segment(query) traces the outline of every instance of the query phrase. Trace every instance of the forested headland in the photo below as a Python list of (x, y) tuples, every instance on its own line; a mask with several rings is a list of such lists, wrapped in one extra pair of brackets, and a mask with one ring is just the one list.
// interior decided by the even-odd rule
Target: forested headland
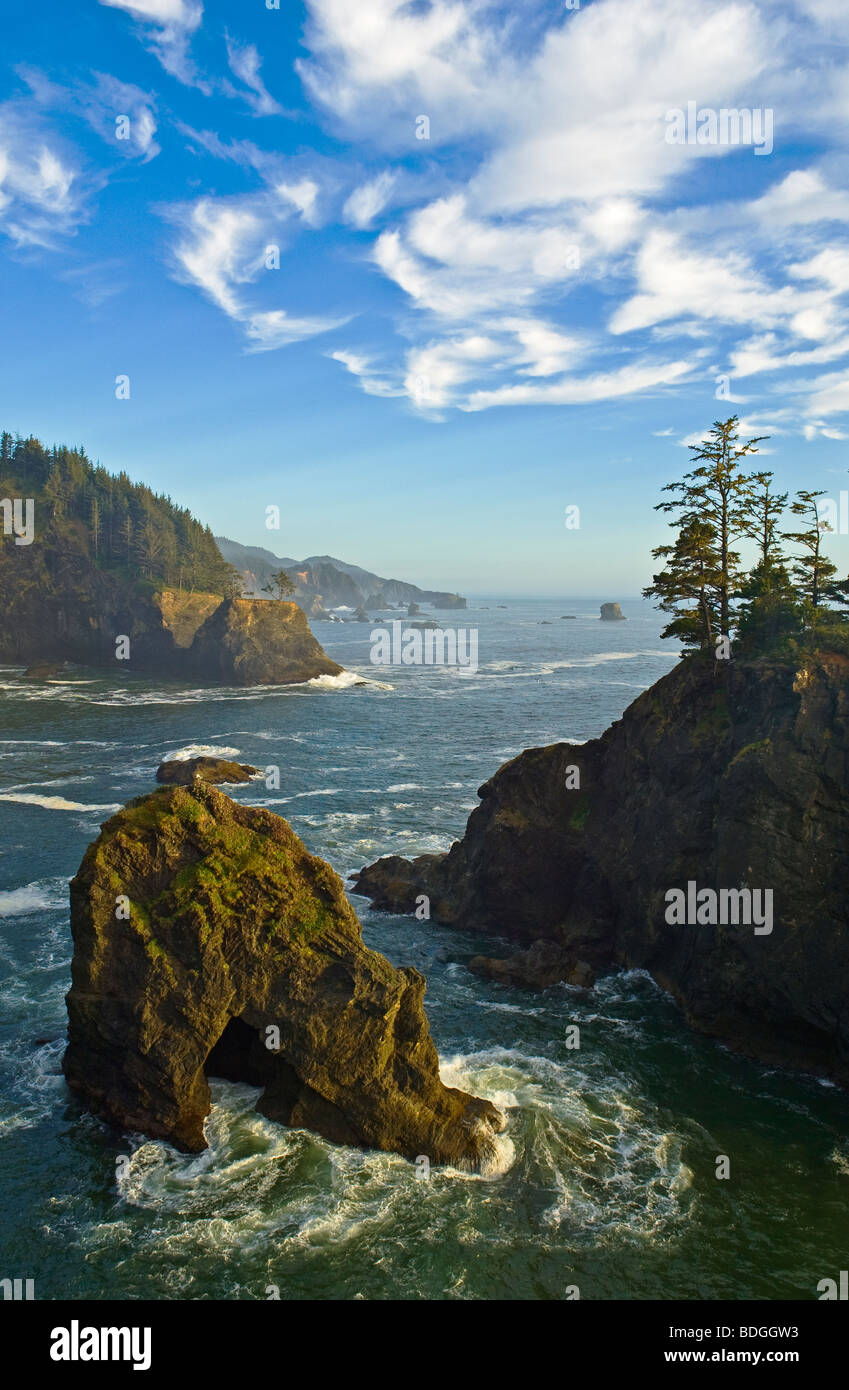
[[(95, 568), (119, 574), (122, 578), (229, 597), (241, 595), (241, 578), (220, 554), (210, 528), (200, 523), (189, 511), (141, 483), (134, 483), (124, 471), (114, 474), (90, 460), (83, 447), (46, 446), (34, 437), (24, 439), (4, 431), (0, 436), (0, 497), (18, 496), (34, 499), (35, 541), (57, 549), (82, 547)], [(4, 543), (14, 545), (14, 537), (0, 534), (0, 554)]]

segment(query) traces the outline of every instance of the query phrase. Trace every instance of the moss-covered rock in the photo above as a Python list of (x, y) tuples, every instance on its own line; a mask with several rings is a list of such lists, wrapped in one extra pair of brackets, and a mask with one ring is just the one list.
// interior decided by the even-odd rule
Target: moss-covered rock
[(251, 765), (237, 763), (230, 760), (208, 756), (199, 756), (191, 759), (174, 759), (162, 762), (157, 769), (156, 778), (157, 782), (169, 785), (191, 785), (195, 780), (215, 784), (242, 784), (251, 780), (260, 770)]
[(423, 1005), (425, 981), (415, 969), (398, 970), (362, 943), (360, 926), (334, 870), (307, 850), (285, 821), (267, 810), (240, 806), (212, 786), (197, 782), (188, 787), (162, 788), (134, 802), (106, 822), (71, 884), (71, 921), (75, 947), (69, 996), (69, 1044), (63, 1063), (68, 1083), (82, 1102), (113, 1124), (169, 1140), (186, 1152), (205, 1148), (203, 1125), (210, 1106), (209, 1074), (263, 1086), (259, 1108), (273, 1120), (313, 1129), (331, 1139), (474, 1169), (488, 1167), (503, 1119), (489, 1103), (442, 1085)]

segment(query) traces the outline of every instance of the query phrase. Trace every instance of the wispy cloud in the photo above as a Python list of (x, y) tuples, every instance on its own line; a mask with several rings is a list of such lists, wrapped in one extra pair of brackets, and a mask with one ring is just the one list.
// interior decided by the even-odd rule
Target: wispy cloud
[(84, 120), (118, 154), (125, 158), (139, 157), (146, 163), (161, 152), (155, 137), (157, 130), (156, 101), (150, 94), (107, 73), (92, 72), (92, 81), (63, 85), (53, 82), (40, 70), (22, 64), (15, 70), (29, 88), (36, 107), (46, 110), (67, 112)]
[(145, 31), (146, 42), (165, 70), (184, 84), (197, 87), (208, 92), (210, 85), (198, 72), (190, 53), (191, 37), (200, 25), (203, 17), (203, 6), (200, 0), (99, 0), (102, 5), (124, 11), (138, 21), (154, 26)]
[(255, 287), (262, 275), (273, 281), (280, 250), (280, 239), (299, 202), (289, 189), (279, 193), (275, 204), (267, 194), (244, 199), (201, 198), (192, 204), (168, 209), (166, 214), (182, 231), (172, 250), (177, 278), (197, 286), (220, 309), (242, 328), (249, 351), (266, 351), (308, 338), (343, 325), (347, 318), (327, 315), (293, 315), (278, 307), (266, 308), (257, 302), (261, 294), (248, 295), (248, 286)]
[(10, 100), (0, 106), (0, 229), (19, 247), (54, 248), (62, 239), (74, 234), (79, 225), (89, 217), (91, 197), (105, 181), (105, 176), (89, 169), (79, 152), (47, 125), (33, 107)]
[(260, 76), (261, 61), (257, 48), (251, 44), (240, 44), (225, 33), (226, 48), (229, 66), (233, 74), (249, 90), (239, 93), (248, 103), (256, 115), (283, 115), (283, 109), (268, 92)]

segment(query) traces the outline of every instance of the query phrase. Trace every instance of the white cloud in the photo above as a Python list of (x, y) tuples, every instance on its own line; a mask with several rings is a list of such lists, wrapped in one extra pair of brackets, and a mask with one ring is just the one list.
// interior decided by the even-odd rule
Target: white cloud
[(273, 208), (267, 195), (261, 194), (245, 200), (203, 198), (186, 207), (172, 209), (169, 216), (181, 226), (182, 234), (172, 250), (179, 279), (197, 286), (221, 310), (243, 328), (250, 351), (266, 351), (328, 331), (346, 322), (346, 317), (294, 316), (279, 308), (264, 309), (248, 301), (245, 287), (256, 283), (262, 274), (272, 278), (281, 271), (267, 269), (266, 257), (269, 246), (279, 246), (277, 239), (286, 229), (282, 199)]
[(259, 74), (261, 62), (257, 48), (250, 44), (241, 45), (225, 35), (228, 60), (231, 71), (249, 90), (242, 94), (257, 115), (282, 115), (282, 109), (267, 90)]
[(126, 158), (139, 157), (146, 163), (161, 151), (155, 140), (157, 126), (155, 102), (150, 95), (132, 84), (125, 83), (111, 75), (95, 71), (92, 82), (79, 82), (70, 87), (51, 82), (41, 70), (22, 64), (17, 66), (16, 73), (28, 85), (34, 106), (40, 110), (65, 111), (84, 120), (117, 153)]
[(784, 388), (805, 394), (807, 411), (812, 416), (826, 416), (843, 413), (849, 411), (849, 370), (822, 375), (811, 381), (799, 382)]
[(575, 363), (584, 348), (580, 338), (565, 334), (546, 322), (528, 319), (505, 319), (500, 326), (515, 335), (520, 348), (513, 358), (520, 376), (548, 377), (564, 371)]
[(663, 321), (693, 315), (698, 318), (751, 325), (772, 326), (782, 321), (793, 308), (803, 307), (796, 291), (786, 286), (772, 290), (755, 270), (742, 251), (727, 251), (723, 254), (686, 247), (672, 231), (658, 228), (649, 234), (637, 257), (636, 270), (639, 292), (614, 313), (610, 326), (613, 333), (619, 334), (647, 327)]
[(164, 25), (177, 25), (187, 28), (195, 28), (200, 21), (202, 13), (202, 6), (189, 0), (101, 0), (102, 4), (124, 10), (136, 18)]
[(102, 5), (124, 11), (137, 21), (146, 22), (157, 27), (149, 31), (147, 37), (149, 45), (165, 70), (185, 84), (209, 91), (209, 84), (198, 75), (189, 51), (191, 36), (201, 23), (204, 8), (200, 0), (99, 0)]
[(430, 344), (408, 353), (405, 387), (413, 404), (425, 410), (438, 409), (454, 403), (457, 388), (475, 377), (482, 363), (486, 363), (499, 356), (502, 350), (500, 344), (488, 337), (477, 333)]
[(691, 369), (686, 360), (659, 364), (630, 364), (619, 368), (582, 377), (565, 377), (545, 385), (527, 384), (473, 392), (462, 408), (472, 412), (500, 405), (525, 405), (532, 404), (569, 405), (595, 402), (617, 398), (673, 385), (681, 381)]
[(389, 171), (385, 171), (367, 183), (359, 185), (350, 195), (343, 206), (343, 218), (358, 229), (367, 229), (389, 201), (395, 182), (395, 176)]
[(336, 350), (329, 354), (332, 359), (341, 363), (348, 371), (359, 379), (363, 389), (367, 394), (386, 397), (395, 396), (402, 396), (406, 394), (403, 386), (393, 383), (385, 377), (380, 375), (380, 369), (376, 367), (370, 358), (364, 355), (345, 350)]
[[(202, 200), (183, 216), (179, 270), (236, 321), (257, 351), (322, 329), (323, 316), (291, 318), (259, 293), (263, 245), (291, 226), (323, 227), (333, 215), (344, 228), (370, 231), (369, 262), (390, 282), (400, 308), (394, 353), (340, 349), (331, 355), (373, 395), (405, 394), (421, 411), (609, 399), (682, 386), (696, 369), (709, 384), (719, 361), (743, 378), (797, 373), (789, 392), (794, 431), (841, 410), (845, 377), (813, 375), (849, 352), (849, 253), (844, 244), (849, 208), (843, 149), (849, 130), (849, 49), (832, 40), (849, 36), (846, 0), (719, 0), (702, 8), (687, 0), (595, 0), (574, 10), (533, 0), (510, 6), (487, 0), (307, 0), (306, 56), (296, 64), (305, 88), (344, 141), (342, 158), (309, 152), (287, 161), (251, 142), (192, 132), (194, 143), (259, 175), (263, 189), (232, 199)], [(198, 79), (188, 49), (203, 14), (199, 0), (101, 0), (149, 27), (143, 32), (170, 72), (208, 92), (242, 96), (257, 115), (285, 114), (264, 85), (257, 47), (225, 38), (232, 81)], [(751, 149), (669, 143), (667, 113), (692, 101), (704, 108), (775, 109), (776, 159), (756, 158)], [(388, 166), (376, 175), (356, 168), (357, 145)], [(148, 103), (152, 129), (141, 120), (140, 139), (155, 148), (155, 109)], [(429, 140), (416, 139), (419, 115), (429, 117)], [(786, 150), (800, 151), (787, 171)]]
[(749, 205), (750, 215), (758, 220), (773, 234), (777, 229), (829, 221), (849, 221), (849, 194), (830, 187), (820, 171), (799, 169), (792, 172)]
[(89, 216), (88, 205), (90, 197), (103, 183), (103, 178), (86, 169), (78, 152), (46, 126), (36, 113), (13, 101), (0, 105), (0, 228), (19, 247), (53, 248), (60, 239), (74, 233), (78, 225)]

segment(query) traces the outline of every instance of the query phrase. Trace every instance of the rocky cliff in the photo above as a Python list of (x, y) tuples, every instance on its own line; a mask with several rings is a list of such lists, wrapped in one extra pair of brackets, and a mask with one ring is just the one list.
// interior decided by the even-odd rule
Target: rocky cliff
[(302, 612), (290, 603), (231, 603), (226, 596), (239, 590), (237, 576), (218, 551), (211, 533), (185, 509), (122, 474), (114, 475), (91, 463), (82, 451), (57, 447), (47, 450), (36, 439), (18, 440), (0, 433), (0, 501), (4, 518), (0, 533), (0, 662), (34, 665), (70, 661), (117, 670), (231, 684), (288, 683), (341, 672), (311, 635)]
[(343, 668), (329, 658), (309, 628), (305, 614), (296, 604), (276, 601), (224, 599), (219, 595), (183, 592), (123, 581), (84, 566), (75, 575), (60, 573), (52, 584), (22, 586), (17, 581), (8, 594), (7, 620), (0, 635), (0, 661), (27, 664), (67, 660), (132, 674), (157, 675), (216, 684), (239, 685), (300, 683), (319, 676), (340, 674)]
[(562, 979), (625, 967), (643, 967), (677, 998), (690, 1024), (754, 1058), (801, 1068), (849, 1083), (849, 659), (822, 654), (798, 668), (777, 662), (688, 659), (641, 696), (602, 737), (579, 746), (563, 743), (527, 751), (502, 767), (480, 790), (481, 805), (471, 814), (465, 835), (446, 855), (382, 859), (359, 875), (358, 890), (392, 911), (412, 912), (417, 894), (428, 894), (435, 920), (500, 934), (523, 947), (512, 975), (528, 975), (539, 940), (556, 944), (558, 954), (543, 953), (550, 984), (552, 958)]
[(491, 1104), (442, 1085), (423, 1004), (425, 981), (415, 969), (398, 970), (362, 943), (360, 926), (331, 867), (310, 855), (283, 819), (267, 811), (239, 805), (210, 785), (161, 789), (130, 804), (105, 824), (71, 884), (72, 986), (68, 995), (69, 1043), (63, 1066), (69, 1085), (83, 1103), (116, 1126), (169, 1140), (187, 1152), (205, 1148), (203, 1124), (210, 1107), (209, 1075), (243, 1081), (264, 1088), (257, 1107), (271, 1119), (314, 1130), (335, 1142), (372, 1147), (477, 1171), (490, 1165), (503, 1119)]
[(339, 675), (343, 668), (328, 658), (310, 630), (305, 614), (296, 603), (245, 599), (230, 599), (220, 604), (197, 631), (187, 655), (188, 666), (200, 679), (242, 685), (299, 683), (322, 675)]

